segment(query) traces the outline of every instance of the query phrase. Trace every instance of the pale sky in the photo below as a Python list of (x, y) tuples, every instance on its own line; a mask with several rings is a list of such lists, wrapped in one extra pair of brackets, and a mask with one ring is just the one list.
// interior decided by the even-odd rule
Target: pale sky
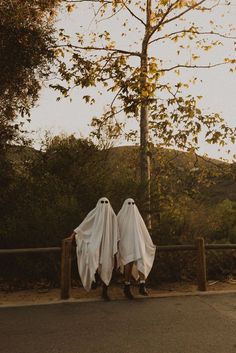
[[(32, 122), (26, 127), (30, 131), (35, 130), (40, 132), (32, 134), (37, 140), (37, 136), (42, 135), (45, 130), (49, 130), (53, 135), (63, 133), (69, 134), (74, 133), (78, 136), (87, 137), (91, 129), (89, 125), (92, 117), (101, 114), (104, 110), (106, 104), (110, 104), (108, 95), (104, 94), (99, 99), (94, 106), (86, 105), (82, 98), (86, 94), (90, 94), (92, 89), (84, 91), (80, 90), (75, 90), (72, 95), (72, 103), (67, 99), (63, 99), (57, 103), (56, 99), (58, 94), (54, 92), (45, 85), (41, 92), (40, 99), (36, 108), (32, 109), (31, 114)], [(181, 79), (187, 80), (193, 76), (199, 77), (199, 82), (191, 88), (191, 93), (203, 96), (201, 103), (201, 107), (204, 111), (221, 113), (222, 116), (229, 125), (233, 127), (236, 125), (236, 73), (230, 73), (226, 66), (207, 70), (182, 71), (181, 75)], [(91, 29), (96, 30), (97, 24), (91, 24), (89, 19), (91, 13), (87, 5), (83, 5), (80, 9), (79, 13), (76, 11), (69, 15), (65, 13), (61, 14), (58, 20), (58, 28), (65, 28), (69, 33), (85, 31), (85, 33)], [(225, 152), (219, 152), (218, 147), (202, 142), (200, 152), (202, 154), (206, 153), (210, 156), (216, 158), (228, 158)], [(221, 23), (223, 27), (230, 23), (234, 25), (236, 16), (236, 0), (232, 0), (235, 6), (231, 7), (231, 12), (221, 19), (216, 13), (216, 19), (220, 19)], [(223, 55), (228, 52), (235, 57), (235, 50), (231, 42), (227, 42), (227, 45), (218, 49), (214, 53), (214, 59)], [(167, 61), (174, 55), (171, 48), (167, 45), (161, 48), (161, 57)], [(135, 41), (136, 35), (135, 30), (127, 41)], [(231, 145), (231, 152), (229, 156), (232, 156), (234, 147)], [(113, 23), (109, 29), (111, 32), (115, 25)], [(128, 144), (123, 141), (119, 141), (118, 144)], [(118, 22), (115, 31), (119, 31)], [(186, 55), (191, 55), (190, 49)], [(201, 21), (206, 21), (210, 19), (206, 18)]]

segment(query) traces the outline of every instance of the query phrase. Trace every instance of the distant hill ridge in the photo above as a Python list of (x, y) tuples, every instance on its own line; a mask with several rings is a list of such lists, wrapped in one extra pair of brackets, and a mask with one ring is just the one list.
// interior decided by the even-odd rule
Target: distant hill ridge
[[(158, 159), (161, 158), (164, 165), (168, 165), (168, 169), (171, 162), (171, 167), (177, 170), (182, 170), (183, 172), (196, 172), (200, 170), (212, 171), (214, 169), (225, 170), (216, 180), (215, 185), (212, 185), (208, 188), (203, 188), (202, 192), (207, 194), (214, 201), (218, 202), (225, 199), (236, 201), (236, 163), (230, 164), (223, 161), (206, 157), (198, 157), (194, 154), (172, 149), (162, 148), (156, 147), (151, 152), (152, 168), (155, 169), (158, 167)], [(110, 148), (108, 152), (108, 160), (114, 167), (114, 172), (118, 169), (123, 173), (127, 168), (133, 170), (137, 175), (139, 172), (139, 146), (119, 146)], [(8, 150), (8, 157), (14, 165), (19, 166), (25, 161), (39, 157), (43, 152), (27, 146), (11, 146)]]

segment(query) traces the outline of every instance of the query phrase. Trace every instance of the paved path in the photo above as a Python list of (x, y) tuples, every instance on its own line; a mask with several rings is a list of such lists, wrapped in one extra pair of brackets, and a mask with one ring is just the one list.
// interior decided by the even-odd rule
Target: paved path
[(0, 352), (5, 353), (236, 353), (236, 294), (213, 295), (146, 299), (138, 299), (134, 301), (90, 302), (8, 308), (0, 308)]

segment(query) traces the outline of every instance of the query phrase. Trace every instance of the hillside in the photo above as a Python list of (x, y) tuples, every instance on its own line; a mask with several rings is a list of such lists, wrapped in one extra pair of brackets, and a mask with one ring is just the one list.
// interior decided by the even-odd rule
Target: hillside
[[(161, 164), (161, 171), (159, 171), (160, 176), (168, 174), (171, 168), (172, 179), (179, 178), (185, 179), (187, 178), (191, 179), (197, 176), (202, 177), (202, 183), (198, 183), (200, 187), (199, 192), (214, 203), (219, 202), (225, 199), (236, 201), (236, 164), (229, 164), (220, 160), (197, 156), (194, 154), (171, 149), (161, 149), (155, 148), (152, 152), (151, 158), (152, 162), (152, 172), (155, 176), (157, 172), (160, 164)], [(123, 172), (128, 168), (135, 169), (138, 176), (139, 171), (139, 152), (138, 147), (130, 146), (123, 146), (111, 149), (110, 153), (110, 157), (113, 161), (114, 165), (114, 169), (120, 168)], [(188, 186), (191, 187), (191, 182)]]
[[(152, 150), (151, 158), (152, 162), (152, 173), (157, 178), (162, 178), (168, 174), (170, 180), (180, 178), (181, 180), (189, 178), (189, 188), (193, 186), (190, 180), (200, 176), (201, 182), (197, 182), (200, 193), (207, 199), (212, 201), (212, 203), (219, 202), (225, 199), (236, 201), (236, 165), (223, 162), (219, 160), (204, 157), (200, 157), (193, 154), (171, 149), (162, 149), (156, 148)], [(132, 174), (133, 178), (138, 179), (139, 175), (139, 148), (136, 146), (122, 146), (118, 147), (114, 147), (106, 151), (106, 163), (109, 164), (112, 171), (117, 177), (128, 173)], [(21, 170), (22, 166), (42, 156), (45, 153), (29, 147), (12, 146), (8, 152), (8, 159), (15, 165), (16, 169)], [(170, 177), (170, 169), (172, 174)]]

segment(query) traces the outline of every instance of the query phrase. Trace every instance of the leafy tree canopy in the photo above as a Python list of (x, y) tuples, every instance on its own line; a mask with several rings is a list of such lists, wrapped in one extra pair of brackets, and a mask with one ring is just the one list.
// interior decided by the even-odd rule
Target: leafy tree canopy
[[(61, 44), (57, 53), (62, 58), (59, 72), (68, 85), (58, 84), (52, 86), (65, 96), (69, 96), (70, 90), (76, 86), (81, 88), (96, 87), (100, 93), (107, 89), (109, 101), (104, 114), (93, 119), (93, 123), (98, 139), (102, 136), (104, 127), (109, 136), (115, 138), (124, 131), (124, 118), (136, 118), (140, 123), (141, 131), (128, 131), (126, 138), (141, 137), (141, 146), (152, 140), (165, 146), (176, 146), (182, 149), (198, 148), (199, 134), (203, 134), (207, 142), (224, 145), (229, 136), (234, 143), (233, 131), (217, 112), (207, 113), (200, 109), (199, 101), (201, 96), (192, 96), (189, 92), (190, 86), (198, 80), (196, 69), (202, 70), (227, 65), (230, 71), (235, 72), (234, 42), (236, 37), (234, 26), (223, 27), (220, 19), (231, 10), (231, 1), (218, 2), (211, 0), (155, 0), (103, 1), (67, 1), (68, 12), (74, 10), (79, 20), (79, 10), (86, 11), (87, 16), (91, 15), (89, 33), (86, 26), (80, 25), (77, 33), (70, 36), (62, 30), (60, 34)], [(94, 104), (96, 99), (92, 94), (85, 94), (83, 98), (88, 104)], [(192, 77), (184, 82), (182, 74), (184, 70), (193, 72)], [(163, 56), (163, 48), (167, 48), (172, 55), (167, 58)], [(221, 49), (227, 43), (232, 45), (227, 45), (229, 52)], [(64, 60), (70, 58), (70, 62)]]
[(0, 116), (1, 134), (0, 138), (2, 147), (8, 142), (14, 139), (20, 128), (20, 124), (12, 124), (17, 115), (29, 115), (30, 108), (34, 105), (37, 100), (43, 78), (47, 78), (50, 72), (50, 64), (53, 62), (54, 54), (51, 48), (55, 41), (54, 36), (53, 21), (55, 12), (54, 11), (58, 1), (54, 0), (44, 1), (46, 0), (27, 0), (23, 1), (17, 0), (0, 0), (0, 62), (1, 70), (0, 93)]

